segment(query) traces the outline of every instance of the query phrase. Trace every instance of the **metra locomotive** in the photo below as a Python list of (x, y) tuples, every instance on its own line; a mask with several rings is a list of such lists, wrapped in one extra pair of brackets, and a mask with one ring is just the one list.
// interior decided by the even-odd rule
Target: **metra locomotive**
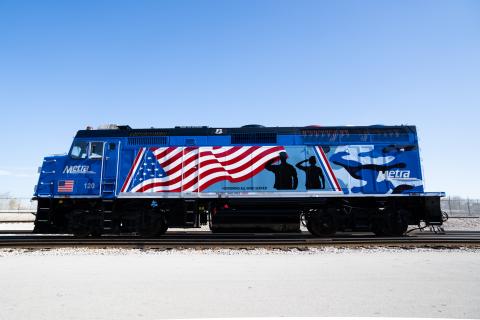
[(77, 132), (68, 155), (44, 157), (34, 198), (39, 201), (34, 230), (39, 233), (72, 233), (80, 236), (130, 232), (148, 236), (162, 235), (170, 227), (197, 227), (208, 224), (213, 232), (246, 230), (288, 232), (299, 231), (302, 221), (311, 233), (317, 236), (330, 235), (337, 231), (372, 231), (379, 235), (402, 235), (410, 224), (442, 225), (440, 199), (444, 193), (424, 193), (423, 181), (416, 130), (414, 126), (308, 127), (263, 127), (256, 124), (237, 128), (179, 127), (164, 129), (132, 129), (128, 126), (110, 126), (106, 129), (93, 130), (89, 128)]

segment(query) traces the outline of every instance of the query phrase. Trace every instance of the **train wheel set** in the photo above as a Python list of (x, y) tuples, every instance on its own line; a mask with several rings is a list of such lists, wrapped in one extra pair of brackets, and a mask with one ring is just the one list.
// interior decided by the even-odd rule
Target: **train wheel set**
[[(379, 236), (400, 236), (405, 234), (409, 225), (415, 225), (421, 223), (413, 211), (420, 204), (388, 202), (391, 207), (385, 207), (385, 201), (381, 201), (382, 207), (376, 206), (377, 201), (362, 201), (365, 207), (358, 207), (358, 198), (356, 207), (344, 204), (349, 202), (330, 199), (321, 205), (317, 200), (309, 206), (304, 203), (290, 200), (278, 199), (279, 204), (271, 207), (258, 199), (253, 202), (243, 199), (212, 201), (155, 200), (113, 201), (100, 202), (63, 199), (59, 200), (41, 199), (38, 206), (43, 209), (37, 213), (34, 233), (70, 233), (80, 237), (92, 236), (96, 237), (106, 234), (134, 234), (149, 237), (161, 236), (170, 228), (198, 228), (207, 225), (212, 232), (251, 232), (255, 233), (266, 232), (301, 232), (302, 223), (312, 235), (318, 237), (332, 236), (339, 231), (352, 231), (371, 232)], [(401, 209), (409, 206), (412, 210)]]

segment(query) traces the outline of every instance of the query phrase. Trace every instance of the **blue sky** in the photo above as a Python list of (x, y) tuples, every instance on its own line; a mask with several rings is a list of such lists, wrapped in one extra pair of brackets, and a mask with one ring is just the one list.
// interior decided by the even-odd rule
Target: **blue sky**
[(418, 128), (427, 190), (480, 198), (478, 162), (480, 158), (479, 137), (480, 91), (480, 1), (132, 1), (0, 1), (0, 95), (1, 121), (0, 193), (9, 192), (13, 195), (30, 196), (36, 181), (36, 171), (44, 155), (66, 152), (76, 131), (88, 125), (96, 126), (107, 123), (128, 124), (133, 127), (169, 127), (178, 125), (238, 126), (251, 123), (280, 126), (320, 124), (325, 125), (416, 124)]

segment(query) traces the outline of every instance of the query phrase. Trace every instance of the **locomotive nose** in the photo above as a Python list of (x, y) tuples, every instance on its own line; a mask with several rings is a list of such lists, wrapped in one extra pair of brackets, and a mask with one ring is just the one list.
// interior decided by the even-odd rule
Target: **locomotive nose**
[(44, 158), (41, 167), (39, 167), (39, 178), (34, 195), (37, 197), (51, 197), (53, 194), (56, 177), (59, 173), (61, 164), (64, 163), (66, 156), (64, 155), (58, 155), (54, 156), (49, 156)]

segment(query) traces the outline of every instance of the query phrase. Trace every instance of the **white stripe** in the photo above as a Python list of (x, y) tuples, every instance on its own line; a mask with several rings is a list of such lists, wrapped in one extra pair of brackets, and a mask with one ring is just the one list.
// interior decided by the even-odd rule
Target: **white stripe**
[[(141, 152), (139, 158), (138, 156), (138, 161), (135, 165), (133, 171), (132, 169), (132, 174), (131, 174), (127, 183), (125, 187), (125, 190), (128, 190), (129, 187), (138, 167), (141, 162), (142, 158), (143, 158), (144, 154), (146, 148), (141, 148)], [(134, 160), (135, 161), (137, 158), (134, 159)]]
[(170, 147), (160, 147), (153, 151), (153, 154), (156, 156), (161, 153), (168, 149)]
[[(336, 185), (335, 182), (333, 175), (333, 172), (330, 172), (328, 165), (325, 162), (325, 160), (323, 156), (322, 157), (322, 152), (320, 149), (320, 147), (316, 147), (318, 153), (320, 158), (320, 160), (322, 163), (328, 176), (334, 190), (339, 191), (339, 190)], [(326, 154), (325, 157), (326, 159)]]
[(229, 147), (223, 147), (215, 149), (213, 148), (215, 147), (201, 147), (199, 148), (203, 150), (201, 151), (209, 151), (213, 153), (214, 154), (218, 154), (226, 152), (235, 147), (231, 146)]
[(176, 148), (168, 153), (164, 156), (159, 159), (156, 160), (161, 164), (169, 159), (173, 157), (177, 154), (181, 152), (182, 152), (182, 148)]
[[(229, 155), (218, 158), (219, 159), (223, 159), (227, 157), (235, 158), (251, 148), (251, 146), (244, 146), (235, 151)], [(223, 150), (222, 152), (212, 152), (212, 150), (208, 150), (207, 148), (203, 149), (202, 147), (202, 152), (210, 151), (211, 152), (215, 155), (225, 152), (233, 148), (234, 147), (232, 147), (227, 150)], [(202, 156), (205, 157), (207, 156)]]
[(186, 161), (190, 158), (193, 157), (198, 156), (198, 149), (194, 149), (186, 153), (173, 162), (166, 166), (164, 168), (161, 162), (160, 165), (162, 165), (162, 166), (165, 172), (166, 172), (172, 169)]

